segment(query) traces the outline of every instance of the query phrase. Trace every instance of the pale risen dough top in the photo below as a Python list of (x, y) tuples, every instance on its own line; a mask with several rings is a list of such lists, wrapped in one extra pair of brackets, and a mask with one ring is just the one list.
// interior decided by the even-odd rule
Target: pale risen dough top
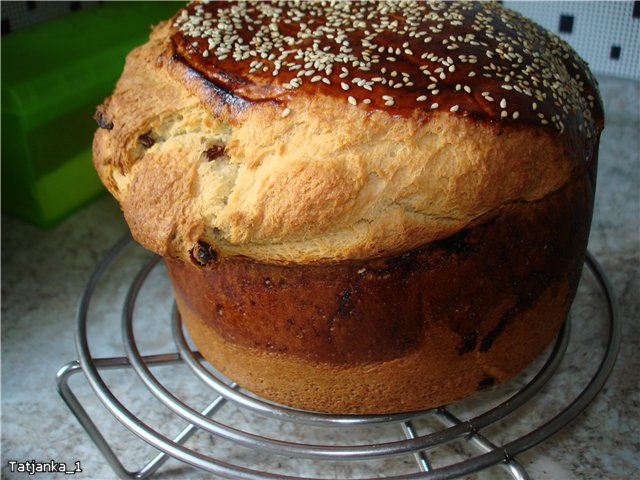
[[(391, 62), (384, 53), (355, 79), (353, 63), (339, 65), (335, 55), (333, 69), (296, 76), (300, 67), (278, 81), (272, 71), (254, 70), (258, 61), (238, 56), (235, 61), (211, 41), (206, 55), (198, 43), (208, 41), (202, 33), (190, 44), (189, 15), (217, 15), (224, 5), (196, 7), (155, 28), (148, 43), (132, 51), (114, 93), (99, 107), (96, 118), (101, 126), (94, 139), (94, 162), (103, 182), (120, 203), (134, 237), (146, 247), (162, 255), (188, 259), (198, 242), (209, 243), (219, 257), (242, 255), (258, 261), (306, 263), (364, 259), (401, 253), (449, 236), (492, 217), (512, 202), (533, 202), (563, 187), (592, 154), (603, 121), (597, 90), (586, 67), (572, 52), (571, 61), (580, 73), (574, 81), (565, 71), (560, 74), (569, 91), (560, 102), (542, 70), (539, 90), (532, 85), (529, 93), (501, 87), (530, 79), (536, 72), (508, 79), (482, 67), (517, 61), (515, 56), (493, 54), (469, 63), (468, 57), (479, 46), (464, 44), (450, 51), (437, 40), (448, 36), (445, 27), (429, 42), (405, 34), (407, 45)], [(540, 36), (542, 31), (501, 7), (492, 5), (484, 13), (499, 21), (514, 18)], [(387, 80), (402, 78), (402, 69), (431, 72), (405, 80), (402, 88), (393, 88)], [(444, 63), (446, 69), (422, 68), (413, 57)], [(555, 43), (552, 48), (571, 51), (564, 43)], [(351, 75), (339, 76), (346, 65)], [(479, 37), (487, 32), (468, 29)], [(448, 60), (438, 52), (446, 50)]]

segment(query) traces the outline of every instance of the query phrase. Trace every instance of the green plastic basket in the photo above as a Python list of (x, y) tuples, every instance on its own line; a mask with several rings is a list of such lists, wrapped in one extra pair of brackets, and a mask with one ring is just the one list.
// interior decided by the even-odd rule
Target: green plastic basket
[(147, 40), (152, 25), (170, 18), (185, 2), (111, 2), (27, 29), (1, 38), (2, 63), (1, 100), (2, 142), (2, 210), (44, 228), (51, 227), (104, 191), (91, 162), (91, 144), (96, 125), (92, 118), (96, 108), (111, 92), (122, 70), (127, 52)]

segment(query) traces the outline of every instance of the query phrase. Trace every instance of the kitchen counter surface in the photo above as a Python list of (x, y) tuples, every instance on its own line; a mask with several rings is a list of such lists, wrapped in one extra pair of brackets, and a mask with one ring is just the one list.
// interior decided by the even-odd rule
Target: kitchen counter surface
[[(74, 344), (75, 316), (79, 298), (97, 262), (128, 231), (116, 203), (105, 195), (46, 233), (9, 216), (2, 216), (2, 478), (26, 478), (24, 473), (12, 472), (9, 461), (65, 462), (70, 469), (80, 462), (79, 478), (116, 478), (114, 473), (57, 394), (54, 375), (61, 366), (77, 357)], [(640, 314), (640, 82), (605, 78), (600, 81), (608, 119), (601, 143), (596, 205), (589, 248), (604, 268), (617, 295), (620, 308), (622, 339), (618, 361), (607, 384), (588, 409), (558, 434), (517, 457), (533, 478), (572, 479), (623, 479), (640, 477)], [(522, 417), (489, 429), (487, 435), (496, 442), (513, 438), (573, 398), (593, 372), (602, 350), (604, 303), (591, 276), (585, 272), (572, 315), (572, 331), (568, 357), (552, 380), (522, 411)], [(333, 478), (357, 478), (417, 472), (411, 456), (378, 461), (324, 464), (253, 452), (200, 432), (188, 443), (213, 453), (227, 461), (273, 472)], [(131, 244), (114, 264), (99, 287), (89, 312), (89, 337), (93, 355), (100, 357), (124, 355), (119, 326), (123, 299), (134, 275), (150, 255)], [(233, 426), (296, 441), (382, 441), (402, 438), (398, 424), (385, 427), (360, 427), (355, 431), (293, 427), (226, 405), (215, 418)], [(135, 309), (135, 328), (144, 354), (176, 351), (169, 334), (171, 291), (161, 264), (150, 274)], [(109, 415), (79, 373), (69, 380), (72, 388), (129, 470), (139, 468), (155, 451), (128, 432)], [(184, 426), (156, 402), (128, 368), (104, 372), (105, 381), (130, 410), (171, 436)], [(181, 398), (187, 398), (201, 409), (215, 396), (182, 365), (153, 369), (156, 374)], [(490, 404), (531, 375), (531, 371), (507, 385), (484, 393), (478, 398), (451, 408), (460, 415), (470, 415), (481, 403)], [(212, 478), (172, 459), (158, 471), (157, 478)], [(465, 452), (465, 439), (431, 455), (437, 465)], [(472, 478), (509, 478), (498, 466)], [(435, 427), (431, 419), (416, 422), (421, 434)], [(62, 478), (62, 474), (37, 474), (37, 478)]]

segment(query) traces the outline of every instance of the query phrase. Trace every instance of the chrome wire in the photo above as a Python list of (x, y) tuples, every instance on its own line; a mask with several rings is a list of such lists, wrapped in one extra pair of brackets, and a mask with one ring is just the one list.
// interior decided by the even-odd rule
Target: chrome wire
[[(135, 341), (133, 312), (138, 294), (149, 274), (159, 261), (156, 256), (143, 266), (130, 288), (123, 308), (122, 333), (127, 357), (113, 358), (95, 358), (91, 355), (87, 334), (88, 311), (92, 296), (103, 275), (131, 241), (130, 236), (125, 236), (98, 265), (83, 294), (78, 309), (76, 333), (77, 362), (71, 362), (60, 369), (57, 376), (58, 391), (116, 473), (123, 478), (147, 478), (170, 456), (193, 466), (225, 478), (248, 479), (306, 479), (260, 471), (228, 463), (188, 448), (182, 444), (199, 428), (218, 436), (244, 446), (281, 455), (322, 460), (346, 460), (379, 458), (407, 454), (415, 455), (420, 472), (392, 477), (399, 479), (448, 479), (470, 474), (499, 463), (516, 479), (528, 479), (527, 473), (513, 457), (550, 437), (583, 411), (603, 386), (614, 365), (620, 341), (620, 330), (616, 300), (605, 274), (592, 256), (587, 252), (586, 264), (604, 293), (608, 310), (609, 340), (600, 366), (588, 384), (571, 404), (542, 426), (502, 446), (497, 446), (481, 434), (481, 430), (512, 413), (532, 398), (553, 375), (563, 359), (569, 340), (569, 318), (565, 323), (545, 364), (527, 384), (507, 400), (470, 420), (460, 420), (446, 408), (394, 415), (332, 415), (301, 411), (278, 405), (245, 394), (234, 384), (228, 385), (202, 365), (200, 353), (191, 351), (185, 338), (180, 317), (175, 308), (172, 315), (173, 333), (178, 352), (161, 355), (142, 356)], [(402, 440), (351, 446), (302, 444), (256, 435), (233, 428), (211, 419), (227, 403), (279, 420), (304, 425), (316, 425), (328, 427), (397, 423), (402, 427), (406, 438)], [(97, 397), (116, 418), (132, 432), (161, 452), (140, 470), (132, 473), (124, 468), (69, 387), (69, 376), (82, 371)], [(111, 392), (98, 372), (105, 368), (133, 368), (146, 386), (162, 403), (190, 424), (172, 440), (134, 416)], [(151, 372), (150, 367), (163, 364), (185, 362), (200, 380), (220, 395), (200, 413), (171, 393)], [(433, 469), (424, 451), (464, 436), (483, 453), (467, 460)], [(445, 429), (419, 436), (411, 420), (421, 415), (433, 415), (444, 425)]]
[[(567, 347), (569, 338), (568, 331), (568, 322), (566, 322), (561, 331), (550, 355), (543, 367), (524, 387), (499, 405), (476, 417), (449, 427), (445, 429), (418, 437), (383, 443), (343, 447), (332, 446), (328, 447), (317, 446), (305, 453), (310, 456), (320, 457), (325, 455), (339, 457), (346, 460), (374, 458), (380, 456), (395, 456), (429, 449), (468, 435), (497, 421), (502, 419), (523, 405), (544, 386), (559, 366)], [(225, 384), (197, 361), (193, 352), (188, 349), (177, 310), (173, 309), (177, 319), (174, 325), (174, 332), (179, 350), (182, 357), (188, 365), (192, 367), (198, 376), (219, 393), (228, 398), (233, 398), (227, 390), (231, 390)], [(269, 403), (259, 399), (251, 399), (257, 403), (263, 403), (267, 408)], [(294, 451), (287, 451), (286, 455), (294, 455)], [(176, 413), (183, 413), (176, 408)], [(176, 407), (167, 405), (171, 408)]]

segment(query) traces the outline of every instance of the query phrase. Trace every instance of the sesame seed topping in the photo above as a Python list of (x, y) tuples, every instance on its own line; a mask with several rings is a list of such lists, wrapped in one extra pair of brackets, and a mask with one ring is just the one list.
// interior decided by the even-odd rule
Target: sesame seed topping
[(353, 105), (357, 105), (357, 101), (353, 96), (349, 96), (348, 98), (348, 102)]
[(450, 109), (451, 112), (457, 112), (459, 109), (459, 105), (453, 105)]
[(439, 104), (437, 103), (432, 103), (430, 107), (430, 109), (437, 109), (439, 106)]
[[(243, 89), (264, 82), (285, 90), (287, 95), (299, 95), (307, 84), (316, 84), (312, 91), (322, 94), (337, 91), (353, 105), (356, 97), (369, 96), (359, 101), (376, 107), (393, 106), (397, 109), (410, 109), (429, 97), (441, 94), (445, 105), (459, 106), (460, 95), (481, 91), (478, 101), (464, 107), (465, 113), (496, 118), (525, 118), (559, 130), (580, 131), (589, 137), (597, 134), (601, 120), (601, 107), (594, 79), (585, 65), (564, 42), (502, 6), (487, 2), (400, 2), (396, 1), (354, 2), (338, 0), (330, 2), (240, 2), (227, 4), (212, 2), (191, 3), (175, 16), (174, 25), (178, 32), (172, 37), (176, 52), (190, 64), (197, 58), (205, 59), (203, 75), (218, 68), (243, 78)], [(499, 99), (500, 110), (485, 106), (483, 102), (493, 102)], [(403, 92), (396, 100), (392, 92)]]
[(282, 117), (284, 118), (288, 116), (291, 112), (290, 108), (285, 108), (282, 113)]

